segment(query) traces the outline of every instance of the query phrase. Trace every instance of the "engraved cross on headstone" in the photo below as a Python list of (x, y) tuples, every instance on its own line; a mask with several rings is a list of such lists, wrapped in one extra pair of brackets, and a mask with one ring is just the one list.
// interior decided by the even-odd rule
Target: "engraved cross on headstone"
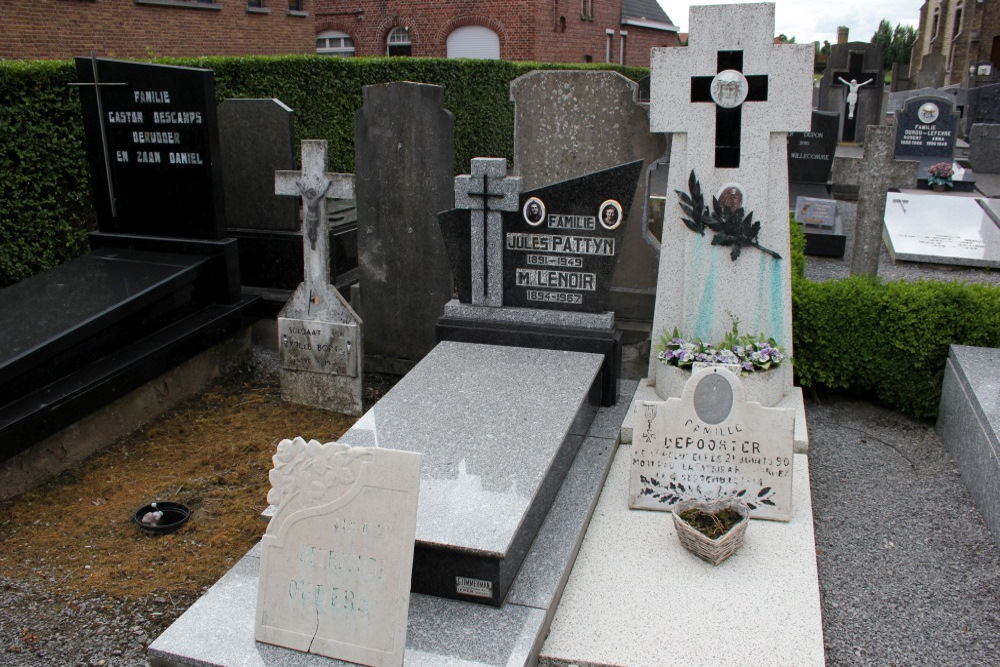
[(78, 82), (70, 83), (69, 86), (93, 87), (96, 100), (98, 115), (98, 124), (100, 132), (103, 157), (112, 219), (117, 217), (116, 199), (111, 169), (111, 163), (103, 101), (101, 93), (102, 87), (121, 87), (129, 84), (121, 82), (100, 82), (98, 63), (96, 56), (92, 51), (91, 56), (91, 67), (93, 78), (93, 82)]
[(517, 211), (521, 178), (507, 176), (506, 158), (473, 158), (471, 165), (471, 174), (455, 177), (455, 194), (456, 208), (470, 209), (471, 227), (471, 271), (472, 301), (474, 305), (500, 307), (503, 299), (503, 277), (502, 262), (503, 244), (502, 211)]
[[(326, 173), (327, 140), (303, 140), (301, 151), (302, 171), (275, 171), (275, 194), (301, 196), (302, 202), (304, 268), (304, 278), (311, 295), (320, 293), (310, 288), (318, 284), (325, 286), (330, 284), (330, 259), (329, 226), (326, 203), (326, 198), (350, 199), (354, 197), (354, 174)], [(318, 297), (310, 296), (311, 302)]]

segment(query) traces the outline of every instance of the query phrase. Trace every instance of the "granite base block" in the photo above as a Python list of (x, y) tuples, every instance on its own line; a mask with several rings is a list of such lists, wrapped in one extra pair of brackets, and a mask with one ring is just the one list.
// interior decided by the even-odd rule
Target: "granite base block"
[[(445, 664), (472, 666), (534, 666), (604, 484), (617, 446), (616, 436), (631, 401), (623, 400), (616, 406), (599, 410), (561, 487), (526, 556), (504, 605), (494, 607), (412, 593), (410, 599), (407, 644), (404, 660), (406, 665), (434, 667)], [(148, 655), (152, 667), (223, 666), (255, 667), (293, 665), (305, 667), (342, 665), (346, 663), (255, 642), (253, 631), (259, 562), (258, 545), (150, 645)], [(619, 388), (624, 399), (630, 399), (638, 384), (634, 381), (624, 381)]]
[(953, 457), (970, 495), (982, 513), (996, 541), (1000, 545), (1000, 437), (997, 432), (1000, 425), (1000, 375), (996, 372), (1000, 365), (1000, 350), (987, 348), (951, 345), (947, 361), (936, 429), (943, 443)]

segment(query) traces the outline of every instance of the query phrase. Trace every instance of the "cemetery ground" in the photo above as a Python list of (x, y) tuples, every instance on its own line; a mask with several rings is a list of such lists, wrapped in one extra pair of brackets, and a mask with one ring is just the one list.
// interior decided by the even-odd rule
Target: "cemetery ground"
[[(299, 434), (326, 442), (338, 438), (354, 419), (281, 401), (272, 361), (265, 360), (233, 375), (49, 483), (0, 506), (0, 665), (146, 665), (145, 648), (261, 538), (271, 456), (278, 441)], [(994, 665), (1000, 646), (1000, 552), (934, 429), (934, 423), (911, 419), (858, 397), (806, 391), (806, 407), (810, 433), (810, 471), (827, 665)], [(174, 534), (147, 538), (131, 521), (132, 511), (156, 498), (179, 500), (194, 509), (191, 521)], [(891, 262), (883, 247), (879, 273), (883, 280), (937, 279), (1000, 284), (1000, 272)], [(807, 273), (814, 281), (841, 277), (849, 271), (855, 204), (838, 202), (849, 253), (843, 260), (809, 258)], [(392, 385), (391, 377), (368, 376), (364, 396), (366, 408)], [(639, 359), (627, 376), (639, 378), (646, 364)]]

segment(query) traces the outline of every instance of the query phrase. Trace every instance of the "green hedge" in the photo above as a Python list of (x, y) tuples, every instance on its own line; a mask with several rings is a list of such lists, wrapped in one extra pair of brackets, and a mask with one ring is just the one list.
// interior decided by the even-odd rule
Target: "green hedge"
[[(535, 69), (613, 69), (636, 81), (649, 73), (645, 68), (599, 65), (558, 65), (521, 62), (393, 58), (348, 59), (315, 56), (163, 58), (151, 62), (213, 69), (218, 101), (230, 97), (276, 97), (294, 110), (296, 137), (329, 141), (329, 167), (335, 172), (354, 172), (353, 137), (355, 112), (362, 107), (362, 86), (404, 80), (445, 86), (445, 107), (455, 115), (455, 173), (467, 172), (471, 158), (479, 156), (513, 157), (513, 106), (509, 100), (509, 82)], [(78, 91), (68, 84), (76, 79), (72, 61), (0, 61), (0, 202), (0, 287), (6, 286), (86, 251), (86, 233), (96, 227), (83, 142), (83, 132)]]
[(927, 418), (936, 416), (949, 344), (958, 344), (1000, 348), (1000, 286), (931, 281), (882, 283), (870, 278), (853, 277), (821, 283), (801, 279), (793, 284), (793, 324), (796, 380), (803, 387), (825, 387), (870, 393), (888, 405), (916, 417)]

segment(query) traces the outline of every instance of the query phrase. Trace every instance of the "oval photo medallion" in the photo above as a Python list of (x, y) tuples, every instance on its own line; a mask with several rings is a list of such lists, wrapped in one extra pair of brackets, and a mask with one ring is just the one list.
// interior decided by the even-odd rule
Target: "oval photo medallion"
[(525, 203), (522, 209), (522, 213), (525, 221), (532, 226), (538, 226), (542, 224), (546, 217), (546, 208), (544, 202), (540, 199), (536, 197), (531, 197)]
[(734, 397), (731, 385), (725, 378), (718, 374), (712, 373), (704, 377), (699, 381), (694, 393), (694, 408), (698, 417), (703, 423), (712, 425), (720, 423), (728, 417), (732, 409)]
[(718, 73), (711, 82), (710, 93), (712, 99), (718, 106), (727, 109), (736, 107), (742, 104), (748, 95), (748, 83), (744, 75), (739, 71), (729, 69)]
[(607, 230), (614, 230), (622, 223), (622, 208), (619, 202), (615, 200), (606, 200), (601, 205), (598, 212), (600, 224)]
[(920, 121), (925, 124), (932, 124), (939, 118), (939, 109), (935, 103), (928, 102), (920, 106), (917, 114)]

